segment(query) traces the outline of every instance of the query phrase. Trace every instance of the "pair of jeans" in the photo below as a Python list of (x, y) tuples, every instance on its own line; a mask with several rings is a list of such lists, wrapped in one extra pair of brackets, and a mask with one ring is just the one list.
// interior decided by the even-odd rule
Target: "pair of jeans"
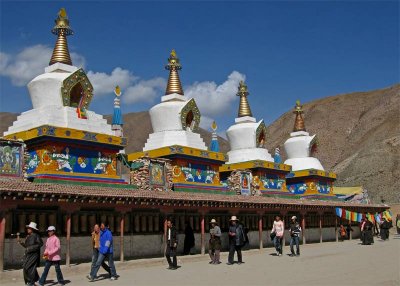
[(64, 283), (64, 281), (60, 266), (60, 261), (54, 261), (46, 260), (44, 269), (42, 274), (38, 282), (40, 286), (41, 285), (44, 285), (46, 281), (47, 276), (51, 266), (54, 265), (55, 267), (56, 274), (58, 283), (63, 285)]
[[(177, 261), (176, 252), (176, 248), (174, 247), (167, 246), (166, 252), (165, 256), (167, 260), (170, 267), (177, 267)], [(171, 260), (171, 255), (173, 259)]]
[(91, 270), (90, 277), (94, 279), (97, 275), (97, 273), (100, 267), (104, 262), (106, 259), (108, 262), (108, 266), (110, 270), (109, 274), (110, 272), (111, 277), (116, 277), (117, 275), (114, 263), (113, 257), (113, 253), (108, 253), (104, 254), (99, 252), (98, 254), (98, 258), (96, 262), (94, 267)]
[(283, 237), (281, 237), (275, 236), (274, 240), (274, 244), (276, 251), (280, 254), (282, 254), (282, 247)]
[(236, 245), (235, 241), (234, 239), (231, 243), (230, 241), (229, 248), (228, 263), (233, 263), (234, 261), (234, 255), (235, 251), (237, 252), (238, 262), (241, 263), (242, 263), (242, 259), (241, 246)]
[[(99, 250), (97, 248), (93, 248), (92, 257), (91, 271), (93, 270), (95, 266), (98, 259), (99, 254)], [(111, 271), (109, 266), (103, 261), (101, 265), (105, 271), (109, 273), (111, 276)]]
[(294, 245), (296, 245), (296, 254), (299, 255), (300, 255), (299, 241), (299, 237), (297, 236), (292, 236), (290, 242), (290, 249), (292, 254), (295, 254), (294, 249)]

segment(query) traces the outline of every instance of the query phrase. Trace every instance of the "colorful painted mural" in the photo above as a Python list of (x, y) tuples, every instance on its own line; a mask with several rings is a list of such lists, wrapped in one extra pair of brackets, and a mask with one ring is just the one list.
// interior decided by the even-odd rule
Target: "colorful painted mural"
[(252, 176), (250, 172), (242, 172), (240, 178), (241, 194), (244, 195), (250, 195), (251, 193), (251, 181), (252, 183), (251, 176)]
[(22, 149), (21, 145), (14, 146), (11, 141), (9, 145), (7, 141), (2, 141), (0, 144), (0, 175), (16, 176), (20, 176), (22, 171)]
[(198, 164), (194, 164), (188, 163), (187, 166), (181, 166), (175, 165), (173, 168), (173, 172), (174, 182), (192, 182), (209, 184), (213, 184), (220, 185), (219, 178), (219, 174), (217, 170), (207, 165)]
[(164, 165), (160, 163), (155, 163), (151, 162), (149, 167), (150, 179), (150, 185), (160, 186), (164, 186), (165, 184), (165, 176)]
[(288, 186), (288, 191), (293, 194), (317, 194), (332, 195), (333, 193), (332, 183), (326, 182), (319, 180), (306, 180), (299, 182), (295, 183)]
[(38, 147), (34, 150), (29, 151), (29, 155), (27, 173), (32, 175), (37, 174), (50, 173), (63, 174), (67, 173), (71, 175), (77, 173), (81, 175), (89, 175), (89, 174), (105, 176), (117, 176), (117, 162), (115, 152), (111, 153), (103, 152), (93, 149), (92, 150), (69, 146), (59, 143), (52, 143), (52, 145)]

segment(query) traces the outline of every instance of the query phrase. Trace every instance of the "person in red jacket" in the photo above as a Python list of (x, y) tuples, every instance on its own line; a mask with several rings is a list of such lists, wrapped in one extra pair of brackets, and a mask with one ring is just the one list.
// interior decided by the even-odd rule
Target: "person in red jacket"
[(56, 228), (53, 226), (49, 226), (47, 230), (48, 236), (46, 243), (46, 245), (43, 256), (46, 260), (44, 270), (38, 282), (39, 285), (41, 286), (45, 284), (48, 273), (51, 266), (54, 264), (57, 278), (58, 285), (64, 285), (64, 280), (63, 275), (61, 271), (60, 265), (61, 255), (60, 257), (61, 251), (60, 242), (59, 238), (55, 234)]

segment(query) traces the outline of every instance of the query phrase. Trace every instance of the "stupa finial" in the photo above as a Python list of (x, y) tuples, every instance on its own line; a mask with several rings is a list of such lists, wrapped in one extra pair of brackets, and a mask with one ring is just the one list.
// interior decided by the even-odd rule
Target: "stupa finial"
[(237, 96), (240, 96), (240, 101), (239, 106), (238, 117), (241, 117), (248, 116), (252, 117), (252, 113), (248, 102), (247, 97), (249, 94), (248, 90), (247, 89), (247, 85), (243, 82), (245, 81), (240, 81), (238, 89)]
[(213, 132), (212, 133), (212, 137), (210, 146), (209, 150), (215, 152), (219, 152), (219, 144), (218, 140), (217, 131), (216, 133), (218, 127), (215, 121), (213, 121), (212, 125), (211, 123), (211, 128)]
[(68, 65), (72, 65), (72, 63), (68, 48), (67, 38), (66, 37), (73, 34), (73, 32), (69, 25), (69, 20), (65, 9), (61, 8), (55, 21), (56, 24), (51, 31), (53, 34), (57, 35), (57, 40), (50, 60), (49, 65), (59, 62), (59, 63), (63, 63)]
[(182, 95), (184, 95), (178, 72), (178, 71), (182, 69), (182, 67), (175, 51), (176, 50), (172, 50), (168, 59), (168, 64), (164, 68), (170, 71), (166, 90), (165, 95), (167, 95), (175, 93)]
[(123, 127), (122, 129), (123, 123), (123, 118), (120, 106), (120, 102), (121, 90), (119, 86), (117, 85), (114, 90), (114, 93), (116, 96), (114, 100), (114, 110), (112, 120), (112, 130), (114, 131), (114, 135), (122, 137), (123, 135)]
[(296, 114), (294, 127), (293, 131), (295, 132), (300, 131), (306, 131), (305, 126), (304, 120), (302, 116), (302, 113), (304, 113), (302, 108), (303, 106), (301, 105), (299, 100), (297, 100), (296, 103), (295, 108), (293, 112), (294, 113)]

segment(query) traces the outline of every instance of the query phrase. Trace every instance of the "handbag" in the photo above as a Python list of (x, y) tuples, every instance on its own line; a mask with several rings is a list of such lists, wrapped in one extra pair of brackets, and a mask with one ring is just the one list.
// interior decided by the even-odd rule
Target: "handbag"
[(276, 233), (275, 232), (271, 232), (270, 235), (271, 240), (274, 240), (275, 236), (276, 238)]

